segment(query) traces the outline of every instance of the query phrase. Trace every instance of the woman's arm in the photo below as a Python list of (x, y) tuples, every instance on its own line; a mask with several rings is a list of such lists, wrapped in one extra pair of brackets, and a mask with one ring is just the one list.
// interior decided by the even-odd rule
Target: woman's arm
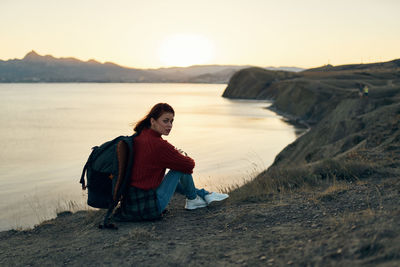
[[(118, 175), (116, 184), (115, 189), (116, 190), (119, 188), (125, 176), (126, 169), (129, 155), (129, 151), (128, 146), (124, 141), (120, 141), (117, 145), (117, 149), (118, 167)], [(116, 199), (117, 191), (113, 192), (113, 200), (116, 201)]]
[(165, 140), (163, 140), (162, 147), (160, 150), (159, 159), (161, 164), (166, 168), (187, 173), (193, 173), (193, 170), (195, 166), (195, 163), (193, 159), (187, 156), (182, 155), (175, 147), (170, 144)]

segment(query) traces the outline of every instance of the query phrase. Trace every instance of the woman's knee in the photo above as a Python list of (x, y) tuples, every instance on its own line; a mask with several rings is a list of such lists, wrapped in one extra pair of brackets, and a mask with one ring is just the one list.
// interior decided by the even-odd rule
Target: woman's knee
[(186, 175), (186, 174), (180, 171), (174, 170), (170, 169), (172, 170), (169, 170), (168, 174), (180, 175), (183, 176), (181, 175)]
[(191, 180), (193, 179), (191, 174), (180, 172), (182, 171), (170, 170), (168, 173), (168, 175), (175, 176), (175, 177), (179, 177), (179, 180), (189, 180), (187, 179)]

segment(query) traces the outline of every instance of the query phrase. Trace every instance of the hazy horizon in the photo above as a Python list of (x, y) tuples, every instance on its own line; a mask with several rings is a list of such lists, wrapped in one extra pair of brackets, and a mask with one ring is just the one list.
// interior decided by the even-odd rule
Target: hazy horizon
[(0, 46), (0, 59), (4, 60), (22, 58), (32, 49), (41, 55), (52, 55), (57, 58), (73, 57), (85, 61), (92, 59), (101, 62), (112, 62), (125, 67), (147, 69), (201, 65), (295, 66), (301, 68), (310, 68), (328, 64), (341, 65), (389, 61), (400, 57), (400, 37), (398, 33), (400, 22), (397, 15), (400, 10), (400, 2), (393, 0), (318, 1), (314, 0), (297, 1), (291, 0), (276, 1), (264, 0), (234, 1), (186, 1), (180, 0), (162, 1), (150, 0), (145, 2), (133, 0), (118, 0), (111, 3), (103, 0), (71, 1), (54, 2), (49, 0), (31, 1), (26, 0), (14, 1), (5, 0), (0, 3), (0, 17), (2, 42)]
[(24, 57), (18, 58), (0, 59), (1, 60), (5, 61), (16, 60), (23, 60), (25, 56), (31, 53), (34, 53), (41, 57), (51, 56), (52, 57), (56, 59), (74, 59), (79, 61), (86, 62), (95, 61), (100, 64), (104, 64), (108, 63), (115, 64), (124, 68), (141, 69), (152, 69), (157, 70), (155, 69), (182, 68), (199, 67), (216, 66), (225, 66), (241, 67), (249, 66), (260, 67), (269, 68), (267, 67), (276, 68), (284, 67), (291, 68), (300, 68), (296, 66), (258, 66), (245, 64), (243, 65), (227, 64), (229, 65), (221, 64), (198, 64), (186, 66), (169, 66), (163, 67), (145, 68), (141, 68), (134, 66), (126, 66), (122, 65), (117, 62), (105, 61), (102, 62), (94, 58), (93, 58), (86, 60), (81, 59), (73, 56), (59, 57), (55, 57), (54, 55), (48, 54), (40, 54), (35, 51), (36, 50), (32, 50), (28, 52), (23, 56)]
[[(92, 58), (87, 60), (83, 60), (72, 56), (60, 57), (55, 57), (50, 54), (39, 54), (34, 50), (30, 50), (26, 55), (33, 52), (37, 54), (42, 57), (50, 56), (56, 59), (74, 59), (82, 62), (86, 62), (95, 61), (100, 64), (105, 64), (109, 63), (117, 65), (124, 68), (150, 70), (166, 69), (179, 68), (201, 67), (214, 66), (224, 66), (243, 67), (247, 66), (251, 67), (272, 68), (295, 68), (302, 69), (302, 68), (294, 65), (284, 66), (263, 66), (249, 65), (247, 64), (243, 65), (227, 64), (229, 65), (221, 64), (198, 64), (186, 66), (168, 66), (149, 68), (142, 68), (134, 66), (126, 66), (122, 65), (117, 62), (106, 61), (102, 62), (96, 59)], [(4, 61), (15, 60), (23, 60), (24, 56), (20, 58), (0, 59)], [(378, 63), (378, 60), (374, 62), (362, 63), (348, 63), (342, 65), (361, 64)], [(384, 61), (379, 61), (380, 62), (385, 62), (400, 59), (400, 58), (395, 58)], [(313, 66), (309, 68), (319, 67), (321, 66)]]

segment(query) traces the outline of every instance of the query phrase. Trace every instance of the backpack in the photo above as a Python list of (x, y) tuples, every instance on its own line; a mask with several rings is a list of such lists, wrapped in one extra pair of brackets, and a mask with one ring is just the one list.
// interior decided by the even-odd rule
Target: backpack
[[(115, 225), (110, 223), (110, 217), (122, 196), (126, 193), (133, 164), (133, 141), (137, 134), (130, 136), (120, 136), (101, 145), (93, 147), (90, 155), (83, 169), (80, 181), (83, 190), (88, 189), (88, 197), (87, 204), (92, 207), (96, 208), (107, 209), (103, 223), (99, 225), (99, 228), (111, 228), (118, 229)], [(85, 184), (85, 173), (87, 178), (87, 184)]]

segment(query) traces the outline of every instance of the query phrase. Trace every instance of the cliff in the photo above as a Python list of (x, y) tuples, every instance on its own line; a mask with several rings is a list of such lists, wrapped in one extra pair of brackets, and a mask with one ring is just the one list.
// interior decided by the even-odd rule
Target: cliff
[[(369, 160), (387, 167), (394, 166), (400, 162), (400, 72), (400, 59), (383, 63), (337, 66), (327, 66), (295, 73), (268, 71), (254, 68), (241, 70), (232, 77), (223, 95), (228, 98), (261, 99), (270, 99), (274, 101), (271, 108), (285, 115), (292, 120), (302, 122), (311, 126), (310, 130), (287, 147), (277, 156), (273, 166), (281, 166), (297, 164), (308, 164), (330, 159), (338, 159)], [(369, 87), (369, 97), (360, 98), (358, 90), (366, 85)]]
[(281, 81), (291, 79), (299, 76), (295, 73), (291, 72), (281, 71), (266, 70), (261, 68), (254, 67), (250, 68), (244, 69), (235, 73), (230, 80), (228, 85), (226, 89), (223, 94), (223, 97), (233, 98), (250, 99), (260, 99), (273, 98), (276, 92), (274, 92), (274, 86)]

